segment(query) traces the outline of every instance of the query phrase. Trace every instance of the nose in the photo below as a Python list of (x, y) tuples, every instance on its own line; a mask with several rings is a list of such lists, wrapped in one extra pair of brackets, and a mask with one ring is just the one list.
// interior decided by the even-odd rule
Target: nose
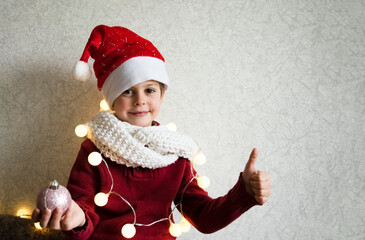
[(146, 99), (144, 95), (145, 94), (136, 94), (136, 98), (135, 103), (136, 106), (142, 106), (146, 104)]

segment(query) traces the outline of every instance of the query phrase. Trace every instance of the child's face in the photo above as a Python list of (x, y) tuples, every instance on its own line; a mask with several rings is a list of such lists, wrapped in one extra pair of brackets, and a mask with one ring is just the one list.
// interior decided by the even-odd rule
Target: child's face
[(120, 120), (130, 123), (130, 124), (142, 127), (151, 126), (152, 122), (158, 114), (160, 109), (161, 104), (163, 99), (165, 90), (161, 91), (160, 86), (158, 82), (153, 80), (149, 80), (135, 85), (121, 94), (114, 102), (113, 109)]

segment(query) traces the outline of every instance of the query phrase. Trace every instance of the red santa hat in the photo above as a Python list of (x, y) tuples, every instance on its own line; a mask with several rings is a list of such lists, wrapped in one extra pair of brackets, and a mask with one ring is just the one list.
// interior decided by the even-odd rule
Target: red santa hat
[(143, 38), (126, 28), (117, 26), (113, 27), (109, 27), (104, 25), (99, 25), (93, 29), (81, 58), (77, 63), (74, 70), (74, 75), (76, 79), (85, 81), (90, 77), (91, 73), (90, 68), (88, 64), (88, 60), (90, 56), (95, 60), (93, 66), (95, 75), (97, 79), (97, 85), (111, 108), (115, 99), (126, 90), (139, 83), (149, 80), (155, 80), (168, 86), (169, 81), (163, 57), (154, 45), (149, 41)]

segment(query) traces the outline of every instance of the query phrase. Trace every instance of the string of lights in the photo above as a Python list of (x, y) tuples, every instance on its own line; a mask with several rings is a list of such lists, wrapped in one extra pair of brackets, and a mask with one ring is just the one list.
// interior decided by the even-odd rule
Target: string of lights
[[(196, 179), (199, 186), (204, 189), (208, 187), (210, 183), (209, 179), (205, 176), (198, 176), (198, 174), (194, 173), (193, 164), (202, 165), (206, 162), (206, 158), (200, 149), (195, 156), (192, 162), (191, 167), (191, 172), (193, 177), (191, 179), (184, 188), (180, 199), (180, 203), (175, 206), (172, 202), (173, 207), (169, 216), (165, 218), (159, 219), (153, 222), (145, 224), (137, 223), (137, 219), (135, 210), (131, 204), (120, 194), (117, 192), (113, 191), (114, 183), (113, 175), (110, 170), (107, 162), (102, 156), (99, 152), (93, 152), (89, 154), (88, 159), (89, 164), (93, 166), (99, 166), (103, 162), (107, 169), (111, 180), (111, 184), (109, 192), (106, 193), (102, 192), (97, 193), (94, 198), (94, 202), (97, 206), (102, 207), (106, 205), (108, 201), (109, 196), (113, 194), (119, 197), (122, 201), (128, 205), (133, 213), (134, 219), (133, 223), (128, 223), (123, 226), (121, 230), (122, 235), (126, 238), (132, 238), (136, 234), (136, 230), (135, 226), (141, 226), (148, 227), (153, 225), (159, 222), (165, 221), (169, 221), (170, 223), (169, 231), (172, 236), (176, 237), (180, 236), (183, 232), (187, 232), (190, 228), (190, 224), (184, 217), (182, 209), (182, 201), (186, 190), (191, 183)], [(77, 136), (81, 137), (85, 137), (88, 132), (88, 127), (84, 124), (80, 124), (75, 128), (75, 132)], [(180, 206), (181, 219), (179, 223), (174, 223), (172, 219), (173, 213), (178, 206)], [(100, 102), (101, 111), (108, 111), (110, 110), (108, 106), (104, 100)], [(172, 131), (176, 131), (176, 125), (172, 123), (169, 123), (165, 126)]]
[[(97, 193), (94, 197), (94, 202), (97, 206), (102, 207), (108, 203), (109, 196), (113, 194), (119, 197), (123, 202), (129, 206), (133, 214), (134, 218), (133, 222), (124, 225), (121, 230), (121, 234), (126, 238), (131, 238), (136, 234), (136, 230), (135, 226), (144, 227), (149, 227), (157, 223), (164, 221), (169, 221), (170, 224), (169, 231), (172, 236), (177, 237), (183, 233), (190, 231), (191, 225), (184, 217), (182, 206), (183, 197), (189, 185), (195, 180), (196, 180), (199, 186), (204, 189), (208, 187), (211, 181), (205, 176), (200, 176), (194, 172), (194, 165), (202, 165), (206, 163), (206, 158), (200, 149), (194, 157), (191, 166), (191, 171), (192, 177), (188, 183), (184, 187), (178, 204), (171, 203), (172, 207), (171, 212), (167, 217), (156, 220), (150, 223), (137, 223), (137, 214), (131, 203), (123, 197), (120, 193), (113, 191), (114, 187), (114, 179), (107, 162), (99, 152), (91, 152), (88, 156), (88, 163), (93, 166), (97, 167), (103, 162), (109, 174), (111, 181), (111, 185), (109, 190), (107, 193), (101, 192)], [(79, 137), (86, 137), (89, 128), (84, 124), (80, 124), (75, 129), (75, 134)], [(20, 209), (16, 215), (22, 218), (30, 218), (29, 210), (25, 209)], [(179, 207), (181, 218), (178, 223), (174, 223), (173, 218), (173, 214), (177, 208)], [(100, 111), (111, 111), (104, 99), (100, 103)], [(176, 131), (177, 127), (174, 123), (169, 123), (165, 126), (172, 131)], [(42, 229), (38, 221), (34, 224), (37, 230)]]

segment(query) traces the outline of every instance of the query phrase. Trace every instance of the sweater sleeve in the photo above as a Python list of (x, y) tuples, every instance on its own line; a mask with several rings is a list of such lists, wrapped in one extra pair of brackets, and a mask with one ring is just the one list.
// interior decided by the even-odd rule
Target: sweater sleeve
[(100, 187), (99, 181), (100, 177), (98, 171), (89, 164), (88, 163), (88, 157), (89, 153), (95, 151), (99, 150), (92, 144), (90, 140), (85, 140), (82, 145), (70, 174), (68, 182), (67, 187), (71, 195), (73, 200), (84, 210), (86, 218), (86, 224), (82, 227), (76, 228), (70, 231), (63, 231), (68, 237), (70, 239), (84, 240), (89, 239), (99, 221), (99, 217), (95, 211), (94, 197)]
[(195, 178), (192, 182), (191, 180), (196, 173), (192, 167), (190, 161), (186, 161), (185, 171), (181, 187), (177, 196), (175, 199), (175, 204), (182, 203), (182, 212), (185, 218), (198, 230), (203, 233), (212, 233), (225, 227), (231, 223), (249, 209), (254, 206), (260, 204), (250, 195), (249, 195), (245, 189), (245, 188), (241, 173), (237, 182), (231, 190), (225, 195), (214, 199), (208, 196), (208, 193), (199, 187)]

